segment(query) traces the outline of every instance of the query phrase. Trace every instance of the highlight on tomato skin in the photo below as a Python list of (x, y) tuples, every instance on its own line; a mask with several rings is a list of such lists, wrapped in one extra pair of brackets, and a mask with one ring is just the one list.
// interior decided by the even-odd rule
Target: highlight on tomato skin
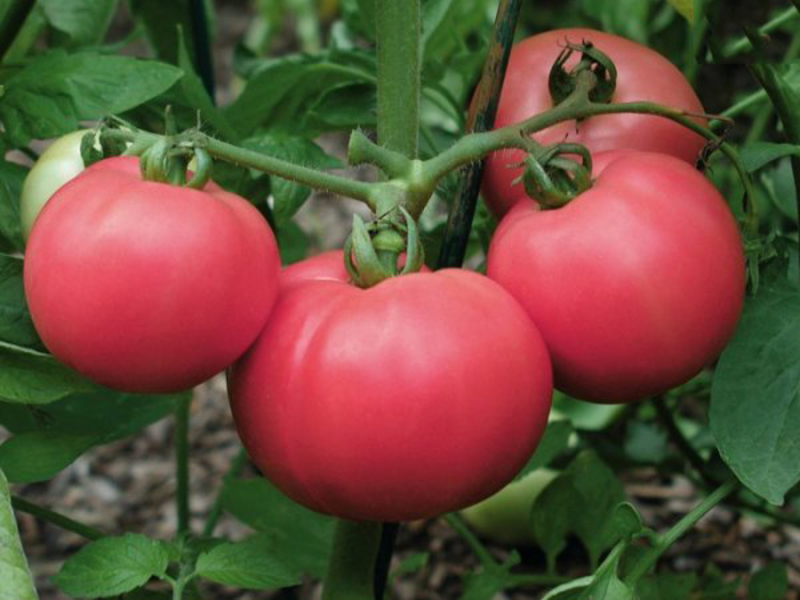
[(710, 182), (688, 164), (671, 156), (629, 151), (598, 159), (606, 165), (591, 188), (560, 209), (537, 211), (534, 203), (520, 203), (500, 222), (488, 251), (487, 272), (522, 304), (542, 334), (553, 359), (555, 387), (577, 398), (604, 403), (630, 402), (665, 391), (690, 379), (717, 357), (732, 336), (742, 308), (745, 286), (744, 254), (738, 227), (724, 200)]
[(392, 277), (365, 291), (337, 279), (338, 263), (330, 271), (281, 288), (273, 314), (253, 347), (228, 370), (229, 397), (237, 430), (252, 461), (271, 482), (296, 501), (316, 511), (351, 520), (401, 521), (431, 517), (470, 505), (492, 494), (512, 479), (536, 447), (547, 422), (552, 392), (551, 365), (541, 337), (518, 303), (499, 286), (479, 274), (457, 269)]
[(249, 347), (265, 323), (275, 299), (280, 265), (275, 239), (265, 220), (249, 202), (210, 183), (202, 191), (142, 180), (136, 157), (116, 157), (97, 162), (57, 191), (42, 210), (32, 230), (25, 253), (24, 274), (25, 293), (35, 327), (46, 347), (57, 359), (101, 385), (127, 392), (167, 393), (191, 388), (223, 370)]
[[(585, 28), (553, 30), (532, 36), (516, 44), (512, 48), (494, 126), (500, 128), (523, 120), (553, 107), (548, 87), (548, 78), (551, 66), (567, 42), (578, 43), (589, 41), (613, 60), (618, 72), (617, 84), (612, 103), (650, 101), (684, 110), (693, 114), (702, 114), (704, 109), (699, 99), (678, 68), (654, 50), (619, 36)], [(532, 137), (543, 145), (564, 142), (584, 144), (593, 154), (616, 149), (627, 149), (668, 154), (689, 163), (696, 160), (705, 143), (704, 138), (679, 124), (655, 115), (626, 113), (595, 116), (580, 122), (570, 121), (561, 123), (536, 133)], [(520, 150), (508, 149), (493, 153), (486, 158), (482, 187), (482, 192), (488, 206), (496, 216), (501, 217), (518, 201), (527, 198), (523, 186), (511, 184), (523, 171), (515, 166), (525, 156)], [(567, 66), (577, 63), (578, 57), (573, 56)]]

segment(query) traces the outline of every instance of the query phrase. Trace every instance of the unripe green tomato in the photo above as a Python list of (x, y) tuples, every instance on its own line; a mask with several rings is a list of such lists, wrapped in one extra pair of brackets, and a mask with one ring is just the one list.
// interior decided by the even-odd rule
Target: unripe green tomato
[(24, 180), (20, 202), (20, 212), (23, 238), (27, 240), (34, 223), (43, 207), (54, 193), (63, 185), (83, 171), (85, 167), (80, 152), (81, 139), (90, 130), (79, 130), (66, 135), (53, 142), (39, 157)]
[(535, 500), (545, 487), (557, 476), (558, 472), (542, 467), (533, 471), (522, 478), (511, 483), (492, 496), (461, 511), (463, 517), (477, 533), (490, 540), (504, 545), (529, 545), (535, 542), (530, 522), (531, 509)]

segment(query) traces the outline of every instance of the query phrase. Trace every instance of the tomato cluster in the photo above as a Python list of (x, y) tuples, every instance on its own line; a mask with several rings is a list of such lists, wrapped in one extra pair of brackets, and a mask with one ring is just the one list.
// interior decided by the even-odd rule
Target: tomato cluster
[[(744, 288), (744, 258), (736, 224), (720, 194), (690, 164), (704, 144), (701, 136), (660, 117), (627, 114), (563, 124), (536, 134), (542, 144), (566, 139), (585, 144), (594, 156), (594, 185), (560, 209), (544, 210), (511, 181), (520, 174), (507, 166), (521, 159), (515, 150), (489, 157), (484, 185), (486, 200), (501, 220), (488, 252), (487, 276), (451, 269), (392, 277), (364, 290), (349, 282), (342, 251), (329, 252), (280, 271), (275, 239), (255, 207), (211, 183), (199, 191), (143, 180), (135, 157), (101, 160), (67, 183), (49, 200), (31, 229), (25, 259), (25, 289), (34, 323), (48, 349), (63, 362), (103, 385), (127, 391), (168, 392), (194, 386), (227, 367), (230, 401), (238, 431), (252, 460), (283, 492), (312, 509), (349, 519), (392, 521), (423, 518), (465, 507), (494, 493), (513, 477), (535, 448), (547, 422), (553, 384), (577, 398), (600, 402), (628, 402), (659, 393), (688, 379), (716, 357), (732, 333), (741, 308)], [(555, 31), (528, 39), (513, 50), (498, 115), (498, 128), (550, 107), (546, 74), (565, 41), (589, 40), (615, 60), (620, 77), (614, 100), (651, 100), (700, 114), (700, 102), (675, 68), (652, 51), (617, 37), (581, 29)], [(51, 190), (37, 193), (31, 183), (26, 220), (27, 230)]]

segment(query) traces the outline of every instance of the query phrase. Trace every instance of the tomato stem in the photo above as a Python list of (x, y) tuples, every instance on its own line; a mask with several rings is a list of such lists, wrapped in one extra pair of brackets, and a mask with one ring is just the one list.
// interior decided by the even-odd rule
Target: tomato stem
[(659, 537), (659, 541), (644, 554), (634, 565), (625, 580), (626, 584), (633, 589), (638, 581), (653, 567), (664, 552), (679, 538), (695, 525), (705, 515), (739, 487), (739, 483), (735, 480), (729, 480), (721, 485), (674, 525), (669, 531)]
[(381, 538), (381, 524), (376, 522), (358, 522), (338, 520), (335, 531), (332, 554), (323, 586), (323, 600), (371, 600), (374, 596), (374, 570)]
[(421, 24), (419, 0), (376, 0), (377, 77), (377, 127), (379, 144), (389, 149), (400, 153), (409, 158), (416, 158), (418, 146), (420, 91)]
[(89, 540), (97, 540), (106, 537), (104, 533), (94, 528), (74, 520), (61, 514), (42, 507), (16, 496), (12, 496), (11, 500), (13, 508), (18, 511), (23, 512), (62, 528), (63, 529), (77, 534)]

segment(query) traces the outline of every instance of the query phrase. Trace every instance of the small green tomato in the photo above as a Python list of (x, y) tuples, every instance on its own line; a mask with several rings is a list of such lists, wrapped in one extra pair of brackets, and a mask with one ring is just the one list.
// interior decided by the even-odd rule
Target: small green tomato
[(52, 195), (63, 185), (83, 171), (85, 167), (80, 152), (81, 139), (90, 130), (79, 130), (59, 138), (48, 147), (40, 156), (31, 169), (24, 181), (21, 194), (20, 207), (21, 221), (23, 237), (27, 240), (36, 218)]
[(545, 487), (557, 476), (558, 472), (545, 468), (533, 471), (522, 478), (511, 483), (492, 496), (461, 511), (463, 517), (477, 533), (490, 540), (504, 545), (531, 545), (535, 543), (530, 522), (531, 508), (535, 500)]

